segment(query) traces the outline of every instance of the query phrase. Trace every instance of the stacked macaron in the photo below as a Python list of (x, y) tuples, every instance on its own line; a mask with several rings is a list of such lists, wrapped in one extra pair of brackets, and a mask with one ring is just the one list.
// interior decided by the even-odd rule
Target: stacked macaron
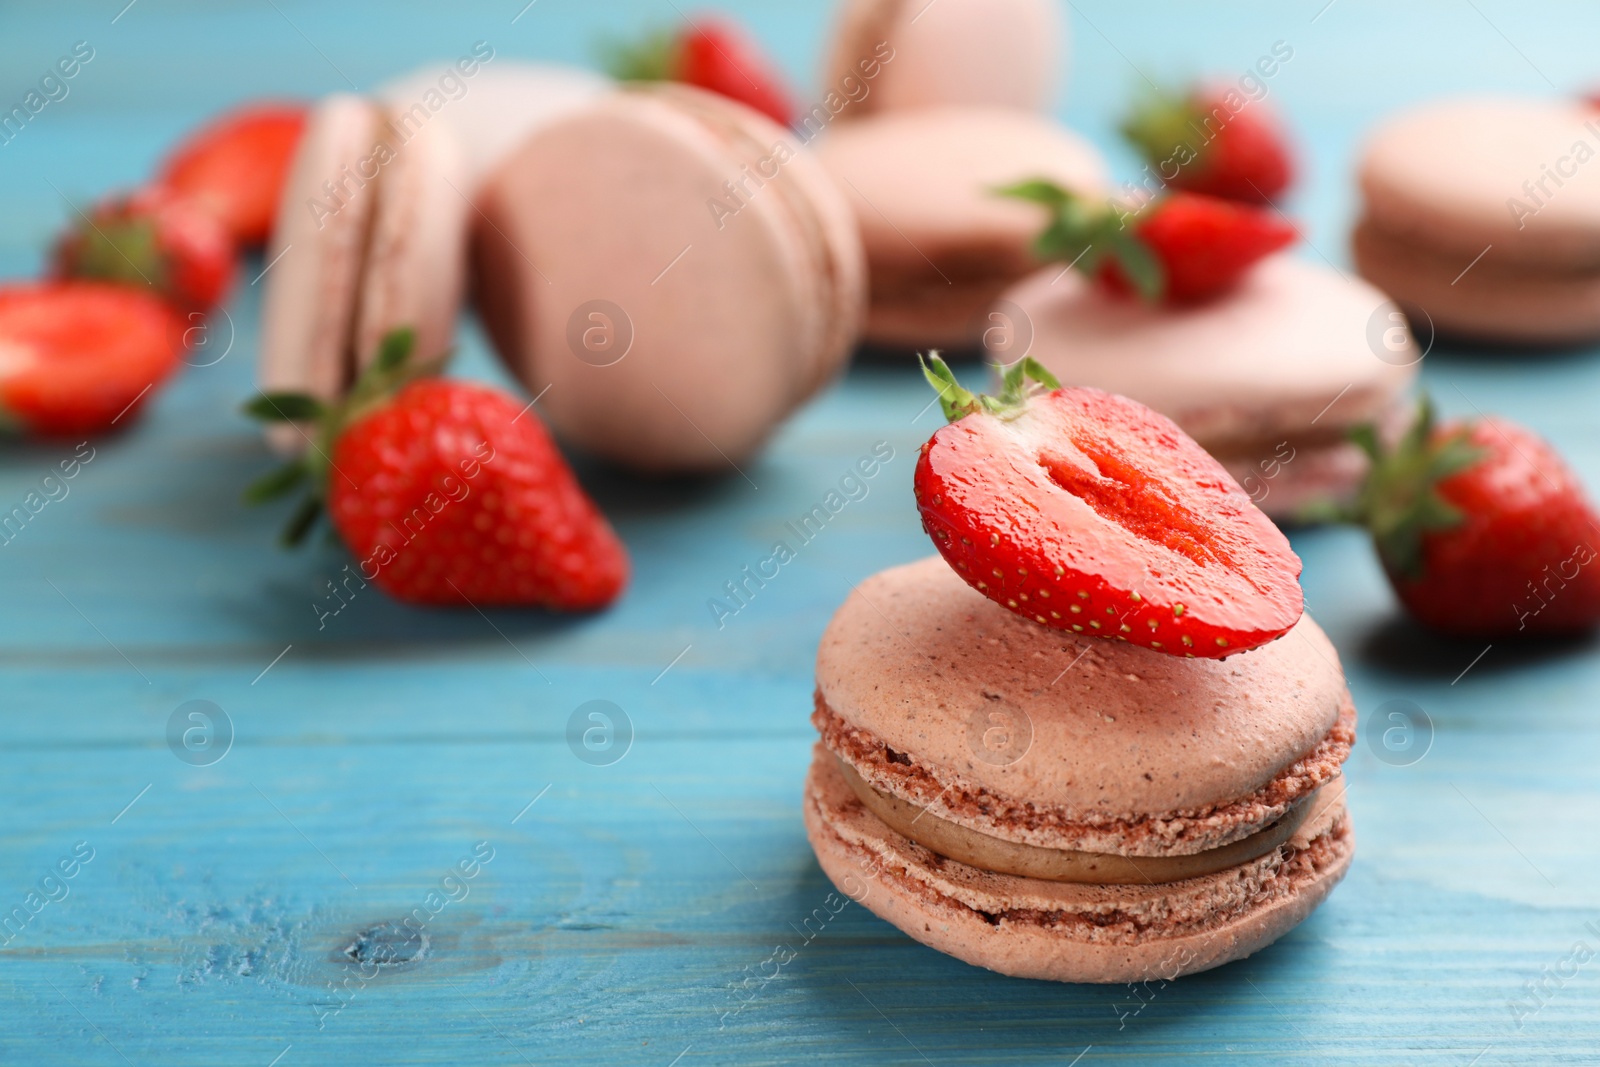
[[(1374, 422), (1391, 429), (1410, 416), (1408, 397), (1423, 357), (1403, 323), (1382, 317), (1387, 301), (1377, 289), (1319, 264), (1284, 254), (1268, 257), (1223, 298), (1177, 306), (1108, 295), (1092, 282), (1056, 267), (1039, 272), (1004, 295), (1007, 313), (1031, 342), (1030, 352), (1063, 380), (1133, 397), (1168, 416), (1219, 459), (1267, 514), (1284, 521), (1305, 521), (1319, 505), (1351, 501), (1369, 467), (1366, 456), (1348, 439), (1351, 429)], [(1374, 316), (1383, 331), (1397, 335), (1391, 347), (1373, 347)], [(1013, 339), (997, 333), (991, 347), (998, 358)]]
[(1430, 103), (1393, 117), (1370, 137), (1358, 171), (1365, 211), (1353, 237), (1355, 259), (1362, 274), (1440, 332), (1473, 339), (1532, 344), (1564, 344), (1600, 337), (1600, 165), (1600, 109), (1580, 101), (1473, 98)]
[[(935, 377), (953, 421), (924, 446), (916, 473), (919, 509), (941, 555), (866, 579), (831, 621), (819, 647), (814, 722), (821, 736), (805, 789), (804, 821), (819, 862), (839, 889), (925, 945), (1012, 976), (1083, 982), (1128, 982), (1200, 971), (1259, 951), (1307, 917), (1346, 872), (1354, 850), (1340, 769), (1354, 739), (1355, 711), (1330, 642), (1301, 610), (1297, 561), (1279, 533), (1216, 462), (1168, 420), (1123, 398), (1079, 388), (1030, 395), (1015, 372), (998, 399), (966, 394), (939, 363)], [(1055, 386), (1036, 364), (1026, 373)]]

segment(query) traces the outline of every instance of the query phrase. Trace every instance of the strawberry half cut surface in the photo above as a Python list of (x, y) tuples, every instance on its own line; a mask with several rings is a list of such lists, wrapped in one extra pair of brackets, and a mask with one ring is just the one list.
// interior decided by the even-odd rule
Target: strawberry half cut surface
[(963, 389), (936, 353), (923, 368), (950, 420), (922, 448), (913, 480), (922, 523), (942, 555), (970, 585), (1005, 607), (1040, 624), (1088, 636), (1119, 639), (1168, 654), (1217, 659), (1262, 645), (1284, 635), (1303, 615), (1299, 560), (1286, 539), (1221, 465), (1167, 418), (1127, 398), (1087, 388), (1063, 388), (1042, 366), (1027, 358), (1006, 370), (1000, 397), (977, 396)]

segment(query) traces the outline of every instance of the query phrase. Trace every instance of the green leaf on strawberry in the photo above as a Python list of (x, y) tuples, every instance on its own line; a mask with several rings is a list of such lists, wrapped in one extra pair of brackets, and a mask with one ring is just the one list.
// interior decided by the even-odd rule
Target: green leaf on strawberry
[(380, 341), (375, 357), (343, 400), (332, 404), (305, 394), (289, 392), (260, 393), (241, 406), (244, 413), (254, 419), (269, 423), (312, 423), (306, 453), (250, 484), (242, 496), (247, 503), (258, 504), (279, 498), (306, 484), (308, 493), (281, 534), (281, 543), (291, 547), (300, 544), (319, 518), (327, 488), (327, 473), (334, 444), (349, 426), (384, 403), (409, 382), (439, 373), (451, 354), (415, 364), (411, 360), (417, 335), (412, 327), (400, 327), (386, 334)]
[(1420, 577), (1422, 570), (1422, 542), (1425, 532), (1450, 529), (1464, 521), (1464, 514), (1437, 492), (1439, 482), (1478, 463), (1486, 453), (1470, 443), (1470, 432), (1463, 426), (1443, 435), (1437, 433), (1435, 412), (1430, 396), (1422, 396), (1417, 417), (1394, 449), (1386, 448), (1374, 426), (1362, 426), (1351, 432), (1351, 438), (1369, 457), (1372, 467), (1355, 506), (1358, 520), (1372, 532), (1377, 549), (1386, 566), (1410, 578)]
[(1292, 225), (1267, 210), (1218, 198), (1190, 193), (1171, 193), (1128, 213), (1108, 201), (1090, 201), (1046, 179), (1032, 179), (996, 190), (1001, 195), (1042, 205), (1049, 211), (1048, 223), (1035, 242), (1036, 256), (1047, 261), (1061, 261), (1115, 292), (1134, 292), (1147, 301), (1186, 303), (1213, 298), (1236, 286), (1259, 260), (1291, 244), (1298, 234)]

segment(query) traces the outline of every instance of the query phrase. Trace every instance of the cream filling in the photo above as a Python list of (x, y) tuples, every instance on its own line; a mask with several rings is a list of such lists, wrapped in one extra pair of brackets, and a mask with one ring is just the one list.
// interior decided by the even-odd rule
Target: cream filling
[(866, 808), (893, 831), (943, 857), (984, 871), (1050, 881), (1099, 885), (1152, 884), (1175, 882), (1216, 873), (1261, 857), (1287, 843), (1313, 809), (1318, 790), (1299, 800), (1279, 819), (1261, 831), (1230, 844), (1191, 855), (1143, 857), (1054, 849), (1003, 840), (942, 819), (903, 799), (875, 790), (844, 760), (834, 757), (842, 776)]

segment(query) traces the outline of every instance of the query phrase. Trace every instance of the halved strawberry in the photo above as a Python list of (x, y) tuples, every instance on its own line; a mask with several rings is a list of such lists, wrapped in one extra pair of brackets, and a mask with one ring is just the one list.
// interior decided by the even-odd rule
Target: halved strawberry
[(103, 201), (59, 240), (53, 257), (57, 277), (90, 279), (151, 288), (166, 297), (179, 311), (206, 313), (224, 298), (236, 273), (235, 249), (230, 235), (214, 217), (164, 189), (153, 187)]
[(186, 139), (169, 155), (160, 172), (160, 183), (214, 215), (241, 248), (262, 245), (270, 237), (287, 174), (304, 129), (308, 111), (304, 105), (291, 103), (256, 103), (226, 112)]
[(1042, 259), (1065, 261), (1117, 293), (1137, 292), (1145, 298), (1179, 304), (1206, 300), (1232, 289), (1261, 259), (1292, 244), (1297, 235), (1295, 228), (1271, 211), (1214, 197), (1182, 192), (1169, 193), (1133, 213), (1121, 213), (1110, 202), (1092, 203), (1048, 180), (1031, 180), (1000, 190), (1001, 194), (1042, 204), (1051, 210), (1051, 222), (1036, 242), (1036, 252)]
[(1577, 632), (1600, 624), (1600, 524), (1578, 477), (1550, 445), (1523, 427), (1495, 418), (1436, 426), (1431, 403), (1425, 396), (1413, 426), (1395, 448), (1386, 448), (1373, 429), (1359, 431), (1356, 438), (1374, 461), (1354, 517), (1371, 531), (1379, 557), (1397, 595), (1414, 618), (1443, 633), (1488, 638), (1527, 633)]
[(1169, 187), (1246, 202), (1267, 203), (1287, 190), (1294, 178), (1294, 160), (1283, 130), (1261, 104), (1253, 104), (1235, 90), (1197, 87), (1184, 94), (1158, 93), (1141, 105), (1123, 124), (1122, 131)]
[(1170, 420), (1129, 399), (1091, 389), (1064, 388), (1038, 363), (1028, 358), (1007, 369), (1000, 397), (976, 396), (965, 390), (935, 354), (923, 368), (950, 421), (923, 446), (914, 475), (915, 494), (924, 525), (941, 554), (971, 586), (1015, 612), (1048, 627), (1134, 643), (1168, 654), (1218, 658), (1260, 646), (1285, 634), (1302, 616), (1301, 566), (1286, 539), (1223, 468)]
[(636, 43), (615, 43), (609, 46), (604, 65), (620, 81), (673, 81), (691, 85), (738, 101), (766, 115), (784, 127), (792, 124), (795, 111), (792, 96), (775, 64), (746, 32), (726, 19), (700, 15), (682, 32), (655, 31)]
[(131, 425), (137, 410), (177, 366), (184, 347), (184, 320), (153, 293), (100, 282), (63, 281), (0, 286), (0, 421), (33, 434), (50, 436), (81, 435)]
[(277, 393), (256, 398), (245, 410), (263, 420), (317, 423), (317, 439), (304, 457), (259, 482), (246, 493), (250, 501), (272, 499), (309, 482), (311, 493), (292, 520), (284, 538), (293, 544), (305, 535), (325, 504), (334, 527), (357, 559), (361, 576), (401, 601), (432, 605), (534, 605), (573, 612), (604, 608), (619, 596), (628, 578), (627, 553), (602, 514), (584, 492), (537, 417), (516, 398), (483, 385), (428, 376), (439, 364), (409, 365), (414, 333), (399, 329), (384, 339), (378, 357), (344, 403), (331, 406), (304, 396)]

